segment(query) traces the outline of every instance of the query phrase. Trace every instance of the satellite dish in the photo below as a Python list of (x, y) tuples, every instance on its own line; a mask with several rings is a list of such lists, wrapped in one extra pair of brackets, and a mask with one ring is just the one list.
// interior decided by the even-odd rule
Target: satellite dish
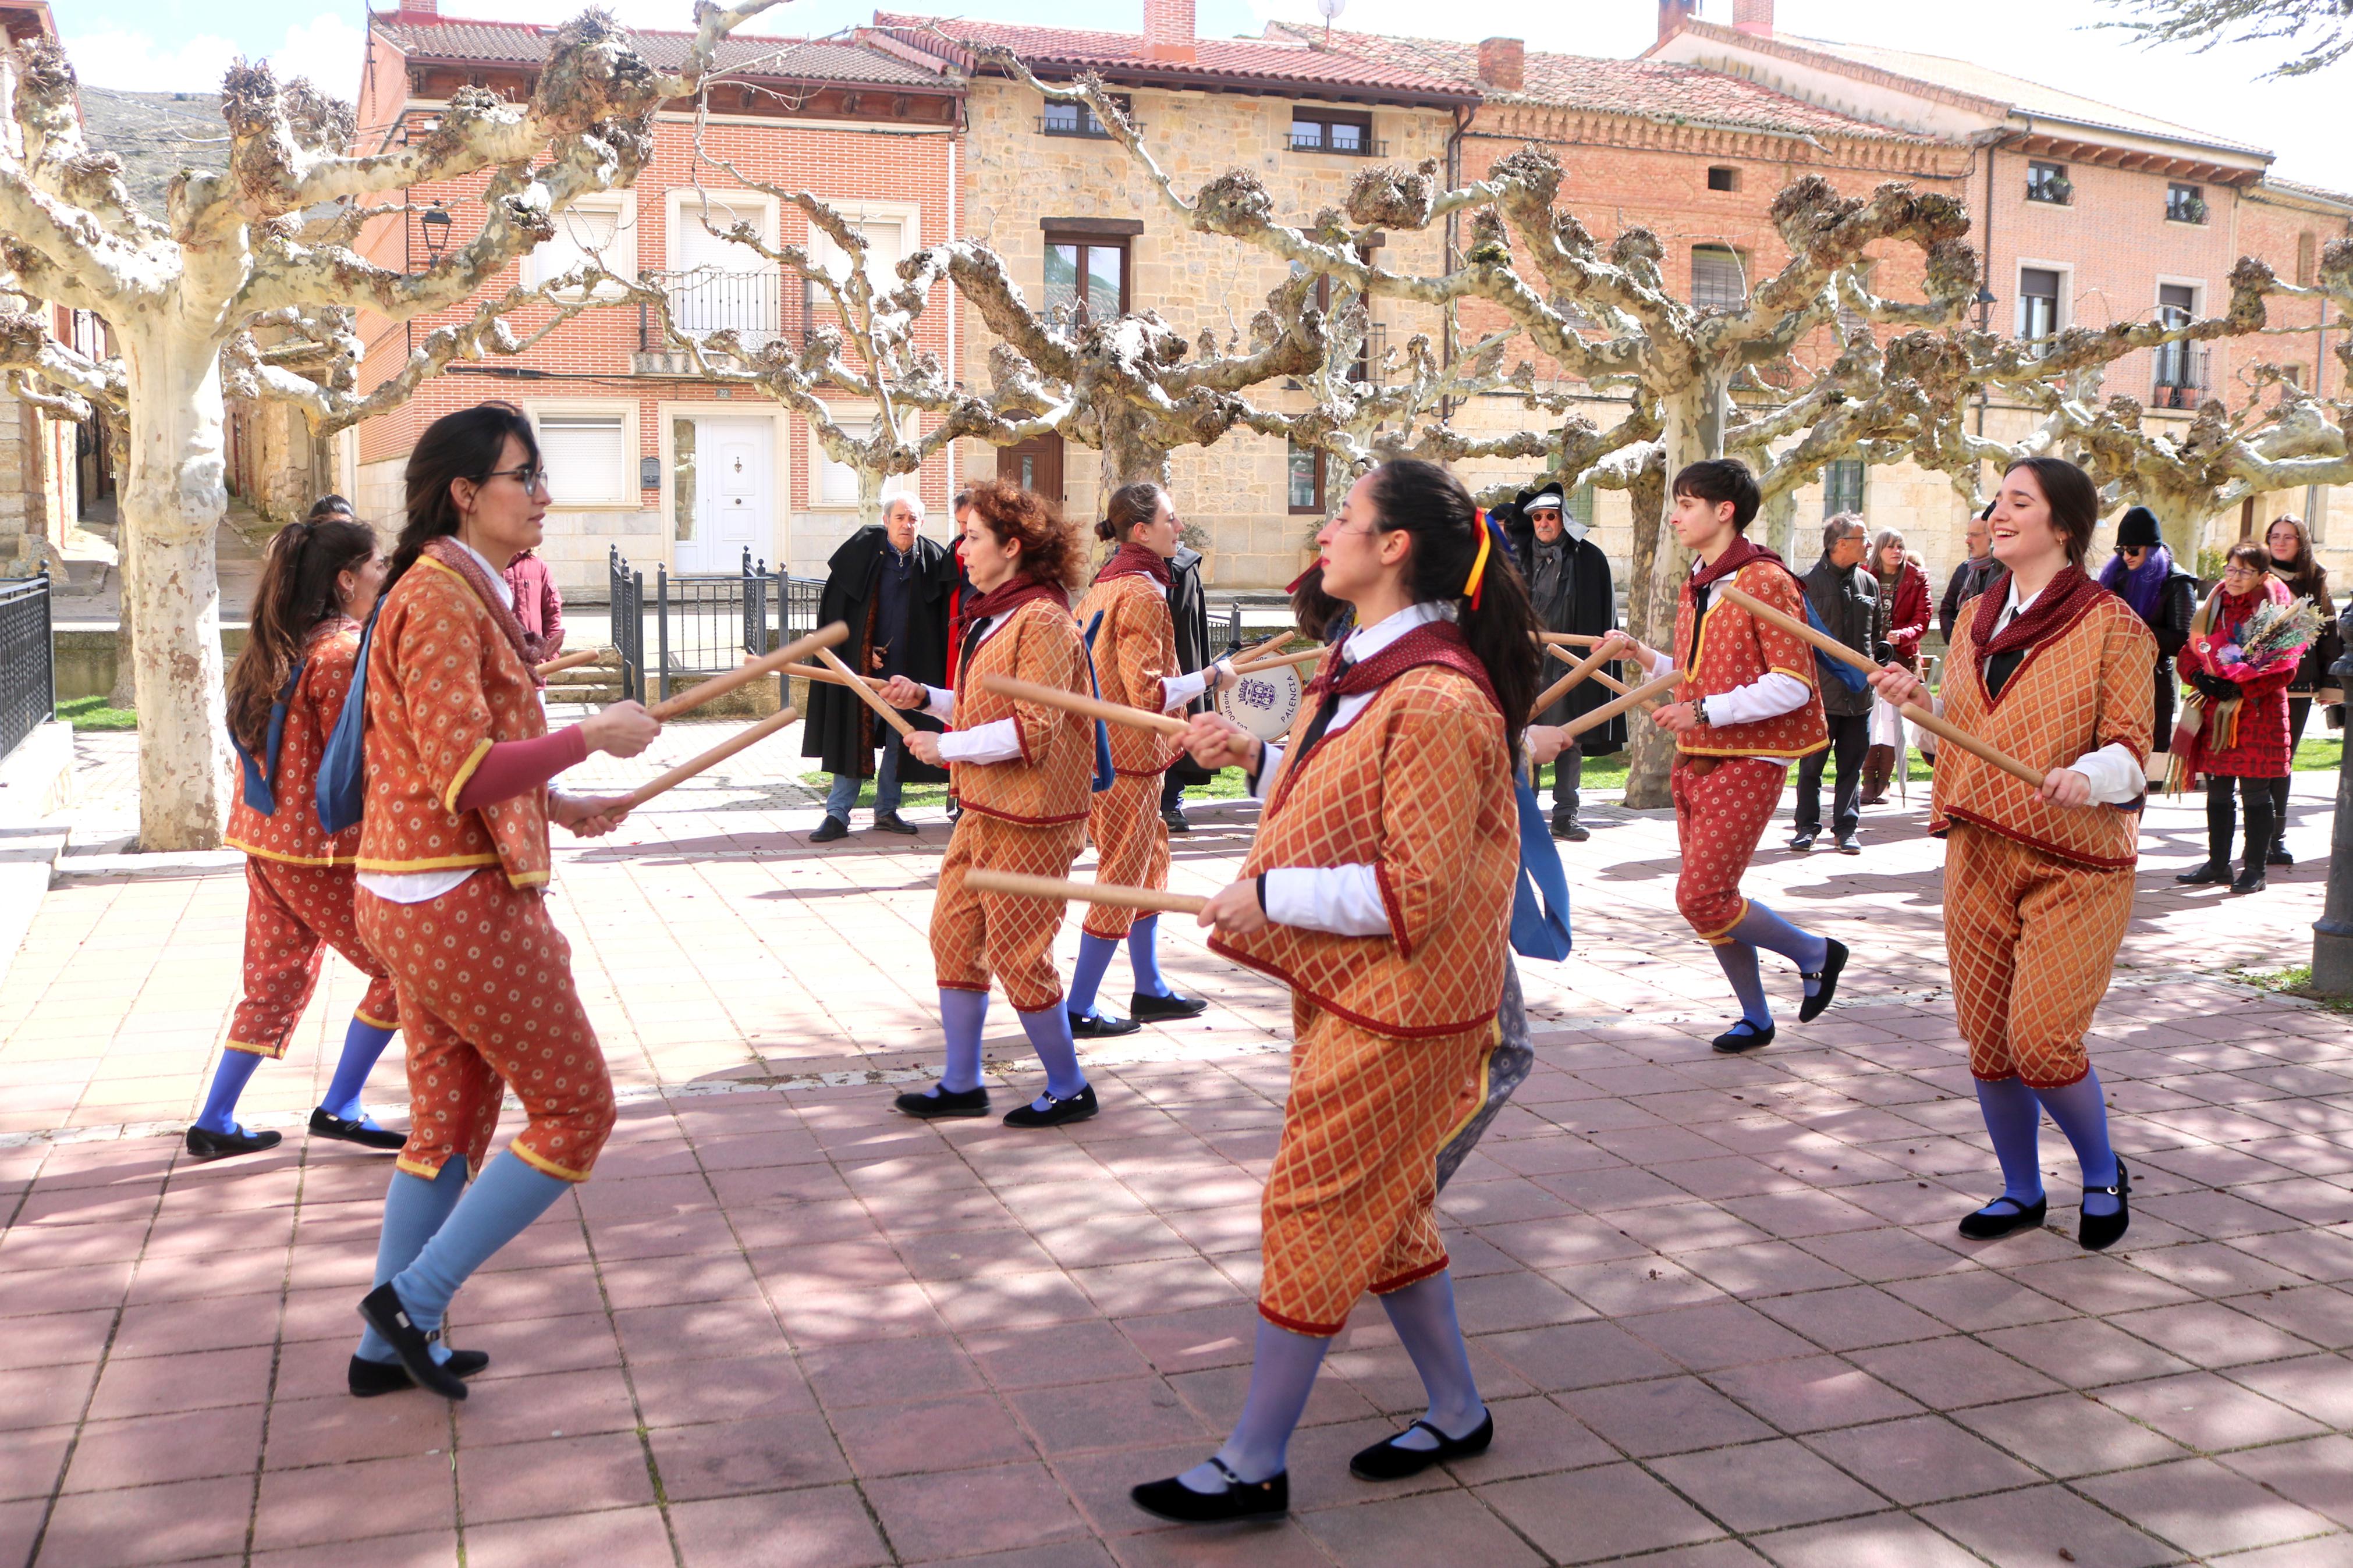
[(1345, 8), (1347, 0), (1316, 0), (1316, 8), (1321, 16), (1326, 20), (1327, 24), (1341, 15)]

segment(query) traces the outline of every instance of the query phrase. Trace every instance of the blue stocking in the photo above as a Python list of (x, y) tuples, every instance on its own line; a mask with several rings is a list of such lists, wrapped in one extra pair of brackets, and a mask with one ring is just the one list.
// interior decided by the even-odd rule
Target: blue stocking
[[(1299, 1334), (1261, 1320), (1258, 1327), (1253, 1364), (1243, 1412), (1234, 1432), (1217, 1455), (1244, 1483), (1263, 1481), (1287, 1469), (1287, 1444), (1303, 1414), (1318, 1371), (1332, 1342), (1326, 1337)], [(1206, 1463), (1180, 1474), (1179, 1481), (1195, 1491), (1212, 1495), (1226, 1489), (1228, 1482), (1211, 1464)]]
[(939, 989), (941, 1019), (945, 1041), (945, 1059), (940, 1083), (926, 1094), (935, 1096), (941, 1092), (966, 1093), (980, 1087), (982, 1058), (982, 1037), (988, 1002), (987, 992), (944, 988)]
[[(467, 1161), (461, 1155), (449, 1158), (431, 1180), (406, 1172), (396, 1171), (388, 1186), (374, 1282), (382, 1287), (407, 1268), (448, 1219), (466, 1187)], [(394, 1349), (371, 1326), (364, 1331), (357, 1353), (361, 1359), (391, 1365), (398, 1360)], [(447, 1360), (448, 1351), (435, 1341), (435, 1359)]]
[(1774, 1019), (1763, 988), (1757, 949), (1744, 941), (1715, 943), (1713, 950), (1742, 1006), (1743, 1020), (1758, 1031), (1773, 1026)]
[(258, 1054), (245, 1050), (224, 1049), (205, 1104), (194, 1125), (211, 1132), (228, 1135), (239, 1131), (233, 1113), (244, 1088), (264, 1058)]
[[(2076, 1083), (2060, 1088), (2031, 1090), (2070, 1141), (2080, 1163), (2083, 1184), (2087, 1188), (2116, 1184), (2117, 1163), (2109, 1142), (2104, 1097), (2095, 1071), (2090, 1071)], [(2094, 1215), (2116, 1214), (2120, 1206), (2118, 1199), (2107, 1194), (2088, 1193), (2084, 1201), (2084, 1213)]]
[[(1763, 904), (1748, 900), (1742, 919), (1726, 933), (1738, 942), (1772, 952), (1790, 960), (1802, 973), (1819, 972), (1830, 953), (1826, 939), (1802, 931)], [(1804, 989), (1809, 997), (1818, 989), (1818, 983), (1808, 981)]]
[(376, 1125), (362, 1108), (360, 1098), (370, 1072), (394, 1036), (394, 1030), (376, 1027), (355, 1015), (350, 1023), (335, 1071), (320, 1106), (332, 1116), (345, 1120), (358, 1120), (370, 1128)]
[(2015, 1076), (1996, 1080), (1975, 1079), (1978, 1098), (2004, 1178), (2004, 1194), (1987, 1209), (2005, 1202), (2021, 1212), (2042, 1197), (2043, 1192), (2039, 1168), (2038, 1143), (2041, 1112), (2035, 1092)]
[(439, 1328), (453, 1296), (465, 1280), (502, 1247), (516, 1237), (571, 1188), (574, 1183), (538, 1171), (511, 1149), (491, 1162), (410, 1264), (395, 1277), (391, 1283), (415, 1325), (427, 1333)]
[(1172, 994), (1158, 968), (1156, 950), (1157, 915), (1152, 914), (1134, 920), (1127, 937), (1127, 946), (1136, 994), (1155, 997), (1166, 997)]
[(1064, 1005), (1073, 1017), (1094, 1016), (1096, 998), (1101, 983), (1118, 947), (1115, 940), (1082, 931), (1073, 977)]
[[(1047, 1073), (1047, 1093), (1055, 1100), (1067, 1100), (1078, 1094), (1088, 1083), (1079, 1066), (1068, 1013), (1060, 1003), (1034, 1012), (1017, 1013), (1025, 1033)], [(1050, 1101), (1042, 1097), (1032, 1105), (1041, 1110), (1049, 1108)]]
[[(1457, 1316), (1451, 1271), (1442, 1271), (1381, 1296), (1379, 1300), (1424, 1384), (1430, 1400), (1425, 1419), (1453, 1440), (1465, 1437), (1479, 1426), (1486, 1413), (1475, 1384)], [(1393, 1441), (1399, 1447), (1421, 1449), (1435, 1448), (1437, 1440), (1419, 1427)]]

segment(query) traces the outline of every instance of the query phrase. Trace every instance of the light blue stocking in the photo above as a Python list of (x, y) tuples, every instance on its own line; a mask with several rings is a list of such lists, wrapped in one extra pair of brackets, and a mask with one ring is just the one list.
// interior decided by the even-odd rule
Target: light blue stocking
[(361, 1096), (371, 1071), (396, 1031), (376, 1027), (354, 1015), (348, 1026), (345, 1041), (330, 1085), (320, 1105), (329, 1115), (345, 1120), (356, 1120), (372, 1128), (376, 1125), (362, 1108)]
[[(448, 1219), (464, 1192), (468, 1163), (463, 1156), (452, 1156), (431, 1180), (403, 1171), (395, 1171), (388, 1187), (373, 1285), (384, 1286), (406, 1268)], [(364, 1331), (357, 1353), (361, 1359), (392, 1365), (398, 1360), (394, 1349), (371, 1326)], [(436, 1341), (434, 1350), (436, 1360), (447, 1360), (447, 1350)]]
[(1976, 1079), (1976, 1091), (2004, 1179), (2004, 1194), (1986, 1209), (2006, 1204), (2021, 1213), (2043, 1197), (2038, 1151), (2041, 1111), (2034, 1091), (2015, 1076), (1996, 1080)]
[(392, 1279), (393, 1287), (414, 1323), (427, 1333), (439, 1328), (454, 1293), (472, 1273), (554, 1204), (575, 1184), (537, 1170), (510, 1149), (491, 1162), (410, 1264)]
[[(1802, 973), (1820, 972), (1830, 952), (1824, 938), (1803, 931), (1758, 901), (1748, 900), (1743, 918), (1726, 933), (1736, 941), (1774, 952), (1790, 960)], [(1819, 988), (1818, 982), (1807, 981), (1804, 993), (1810, 997)]]
[(1118, 947), (1115, 940), (1082, 931), (1071, 984), (1063, 1005), (1073, 1017), (1090, 1017), (1096, 1014), (1096, 1001), (1101, 983)]
[[(2084, 1188), (2116, 1185), (2117, 1163), (2109, 1142), (2104, 1096), (2095, 1071), (2090, 1071), (2078, 1082), (2057, 1089), (2036, 1089), (2031, 1091), (2070, 1141), (2079, 1161)], [(2084, 1200), (2084, 1213), (2094, 1215), (2113, 1215), (2120, 1209), (2119, 1200), (2110, 1194), (2088, 1193)]]
[[(1331, 1343), (1330, 1338), (1296, 1333), (1260, 1320), (1250, 1379), (1242, 1414), (1231, 1436), (1217, 1455), (1242, 1482), (1264, 1481), (1287, 1469), (1287, 1445), (1301, 1418), (1318, 1371)], [(1214, 1466), (1206, 1462), (1182, 1473), (1176, 1479), (1192, 1490), (1210, 1495), (1225, 1490), (1229, 1483)]]
[(1141, 995), (1164, 998), (1173, 994), (1160, 973), (1157, 962), (1156, 942), (1158, 915), (1155, 913), (1134, 920), (1127, 937), (1127, 949), (1134, 981), (1134, 992)]
[(980, 1087), (982, 1058), (982, 1037), (988, 1004), (988, 994), (985, 991), (941, 988), (939, 992), (942, 1025), (945, 1042), (945, 1060), (938, 1090), (963, 1093)]
[[(1054, 1100), (1073, 1098), (1088, 1082), (1079, 1066), (1069, 1014), (1060, 1003), (1037, 1011), (1017, 1013), (1025, 1033), (1047, 1072), (1047, 1092)], [(1041, 1110), (1049, 1108), (1050, 1101), (1042, 1096), (1032, 1107)]]
[[(1468, 1358), (1467, 1346), (1459, 1324), (1450, 1269), (1442, 1271), (1378, 1298), (1423, 1383), (1430, 1401), (1424, 1419), (1451, 1439), (1461, 1439), (1477, 1429), (1486, 1414)], [(1418, 1426), (1393, 1441), (1396, 1447), (1419, 1450), (1437, 1447), (1436, 1439)]]
[(233, 1113), (243, 1089), (264, 1058), (254, 1052), (225, 1048), (204, 1106), (194, 1124), (207, 1131), (224, 1135), (234, 1134), (239, 1130)]
[(1741, 1005), (1743, 1020), (1758, 1032), (1774, 1025), (1774, 1018), (1764, 991), (1757, 949), (1744, 941), (1714, 943), (1714, 952)]

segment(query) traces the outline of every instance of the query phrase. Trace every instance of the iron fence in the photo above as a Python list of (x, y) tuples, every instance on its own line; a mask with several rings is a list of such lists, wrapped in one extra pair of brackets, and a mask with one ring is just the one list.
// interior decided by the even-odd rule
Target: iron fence
[(646, 692), (644, 648), (643, 574), (632, 571), (614, 545), (608, 552), (608, 596), (610, 641), (619, 659), (621, 699), (644, 701)]
[[(669, 300), (671, 318), (680, 332), (699, 340), (723, 331), (734, 332), (746, 351), (755, 353), (783, 337), (780, 275), (773, 271), (725, 272), (706, 267), (691, 270), (645, 273), (642, 280), (664, 290)], [(670, 346), (653, 310), (639, 305), (639, 352), (666, 352)]]
[(815, 627), (824, 581), (791, 575), (783, 566), (773, 570), (745, 549), (733, 574), (671, 574), (665, 564), (656, 563), (650, 602), (643, 571), (632, 567), (615, 546), (607, 555), (612, 642), (620, 660), (622, 696), (642, 701), (667, 699), (674, 678), (701, 678), (735, 668), (742, 658), (759, 657)]
[(0, 584), (0, 756), (5, 756), (38, 725), (55, 717), (55, 690), (51, 584), (46, 567), (34, 578)]
[(2156, 353), (2154, 406), (2168, 409), (2195, 409), (2207, 395), (2209, 352), (2192, 349), (2182, 343), (2162, 344)]

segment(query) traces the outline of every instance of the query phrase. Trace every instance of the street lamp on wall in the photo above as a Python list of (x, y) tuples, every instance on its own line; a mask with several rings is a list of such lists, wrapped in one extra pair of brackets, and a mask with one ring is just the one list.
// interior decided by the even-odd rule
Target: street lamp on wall
[(448, 242), (453, 218), (442, 204), (437, 200), (419, 216), (418, 220), (429, 258), (437, 260)]

